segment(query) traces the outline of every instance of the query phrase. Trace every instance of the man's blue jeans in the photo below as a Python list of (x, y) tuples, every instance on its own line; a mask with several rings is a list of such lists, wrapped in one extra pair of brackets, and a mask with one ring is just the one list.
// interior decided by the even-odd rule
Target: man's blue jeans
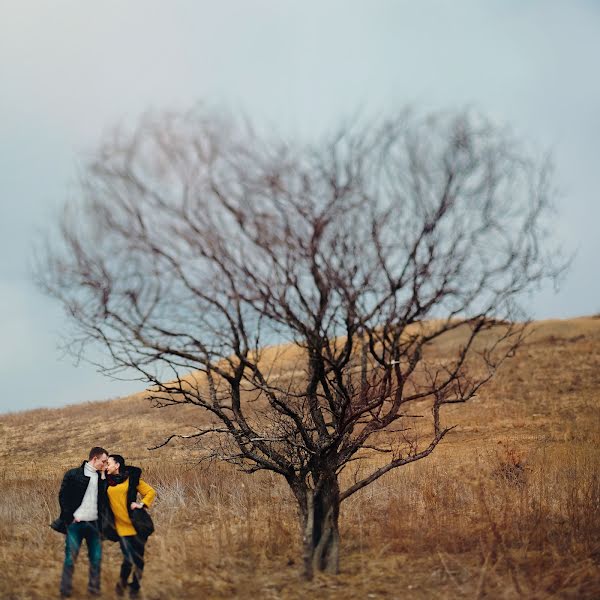
[(88, 591), (95, 593), (99, 592), (100, 588), (100, 573), (102, 552), (100, 531), (99, 530), (97, 521), (83, 522), (74, 522), (67, 527), (65, 547), (65, 558), (64, 562), (60, 588), (61, 595), (70, 595), (72, 591), (72, 580), (74, 568), (83, 540), (86, 540), (89, 562), (89, 576)]

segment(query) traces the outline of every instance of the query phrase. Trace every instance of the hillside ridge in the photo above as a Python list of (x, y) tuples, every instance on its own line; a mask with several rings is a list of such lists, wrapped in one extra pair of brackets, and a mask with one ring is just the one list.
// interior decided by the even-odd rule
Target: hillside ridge
[[(445, 416), (459, 424), (458, 432), (449, 437), (447, 444), (459, 440), (501, 435), (507, 431), (532, 437), (557, 428), (567, 431), (559, 435), (574, 435), (582, 419), (598, 419), (596, 410), (600, 383), (600, 318), (595, 316), (567, 319), (552, 319), (534, 322), (531, 334), (515, 357), (502, 367), (496, 377), (475, 399), (463, 406), (448, 408)], [(147, 449), (162, 442), (171, 433), (190, 433), (195, 425), (207, 421), (207, 412), (192, 406), (176, 406), (159, 409), (153, 407), (145, 398), (145, 391), (118, 398), (49, 408), (39, 408), (0, 415), (0, 458), (21, 465), (34, 463), (39, 453), (51, 449), (64, 465), (82, 456), (89, 447), (98, 444), (142, 460), (159, 460), (168, 455), (182, 460), (191, 451), (180, 443), (155, 451)]]

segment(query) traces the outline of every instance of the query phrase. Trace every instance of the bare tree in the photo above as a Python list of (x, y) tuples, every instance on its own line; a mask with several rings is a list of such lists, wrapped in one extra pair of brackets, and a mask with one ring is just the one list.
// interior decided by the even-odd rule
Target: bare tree
[[(57, 236), (51, 237), (36, 271), (41, 286), (64, 305), (75, 328), (71, 340), (77, 351), (92, 341), (108, 350), (104, 372), (114, 375), (134, 369), (150, 385), (148, 394), (157, 406), (191, 404), (211, 414), (189, 437), (198, 438), (207, 452), (250, 472), (268, 470), (284, 476), (297, 502), (303, 542), (304, 574), (310, 578), (315, 570), (339, 570), (339, 509), (342, 502), (389, 471), (428, 456), (453, 427), (442, 422), (442, 406), (469, 401), (522, 342), (526, 320), (517, 303), (522, 294), (558, 272), (558, 260), (546, 231), (553, 192), (548, 162), (535, 160), (516, 140), (481, 117), (468, 113), (421, 117), (406, 111), (397, 117), (343, 127), (317, 144), (290, 143), (257, 133), (248, 126), (195, 111), (185, 114), (145, 116), (133, 132), (118, 131), (103, 144), (82, 177), (81, 201), (67, 206)], [(451, 352), (439, 353), (439, 343), (457, 338)]]

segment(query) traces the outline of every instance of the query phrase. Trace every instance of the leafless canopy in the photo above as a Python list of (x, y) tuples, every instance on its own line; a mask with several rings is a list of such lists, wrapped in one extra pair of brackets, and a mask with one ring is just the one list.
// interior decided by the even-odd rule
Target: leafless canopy
[[(212, 413), (210, 424), (193, 433), (209, 451), (250, 471), (267, 469), (285, 476), (298, 500), (306, 539), (313, 541), (304, 558), (319, 568), (337, 568), (337, 512), (340, 502), (391, 469), (427, 456), (450, 430), (439, 413), (445, 404), (467, 402), (521, 342), (523, 330), (517, 299), (557, 271), (557, 261), (545, 234), (552, 193), (549, 163), (532, 159), (510, 135), (469, 112), (423, 118), (408, 111), (395, 118), (359, 122), (315, 144), (286, 143), (236, 122), (193, 110), (190, 114), (146, 116), (132, 133), (118, 132), (106, 141), (83, 176), (81, 202), (66, 207), (58, 241), (53, 241), (37, 271), (43, 287), (63, 303), (77, 329), (76, 343), (100, 342), (109, 352), (108, 373), (136, 369), (151, 386), (148, 394), (159, 405), (190, 403)], [(348, 463), (359, 461), (366, 448), (388, 457), (338, 487), (338, 476)], [(447, 339), (460, 340), (442, 357), (435, 349)]]

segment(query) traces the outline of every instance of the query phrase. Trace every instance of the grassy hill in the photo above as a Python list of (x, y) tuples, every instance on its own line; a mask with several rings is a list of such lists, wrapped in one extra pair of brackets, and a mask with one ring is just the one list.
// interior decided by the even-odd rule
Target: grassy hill
[[(499, 372), (495, 380), (467, 405), (447, 407), (445, 420), (459, 425), (429, 458), (389, 474), (342, 505), (342, 574), (338, 577), (319, 576), (311, 583), (299, 581), (298, 540), (293, 502), (284, 484), (268, 474), (241, 475), (225, 465), (194, 465), (197, 450), (181, 443), (154, 451), (147, 450), (174, 432), (185, 433), (206, 417), (194, 407), (152, 408), (141, 394), (110, 401), (0, 415), (0, 598), (46, 598), (56, 596), (64, 539), (46, 526), (59, 511), (56, 496), (63, 471), (81, 462), (90, 446), (100, 444), (141, 466), (159, 493), (153, 512), (158, 531), (148, 543), (145, 598), (557, 598), (600, 598), (600, 335), (600, 317), (538, 322), (526, 344)], [(102, 578), (106, 597), (110, 599), (119, 564), (119, 549), (106, 543)], [(86, 557), (83, 551), (76, 572), (76, 588), (85, 590)], [(443, 355), (457, 340), (447, 339), (436, 350)]]

